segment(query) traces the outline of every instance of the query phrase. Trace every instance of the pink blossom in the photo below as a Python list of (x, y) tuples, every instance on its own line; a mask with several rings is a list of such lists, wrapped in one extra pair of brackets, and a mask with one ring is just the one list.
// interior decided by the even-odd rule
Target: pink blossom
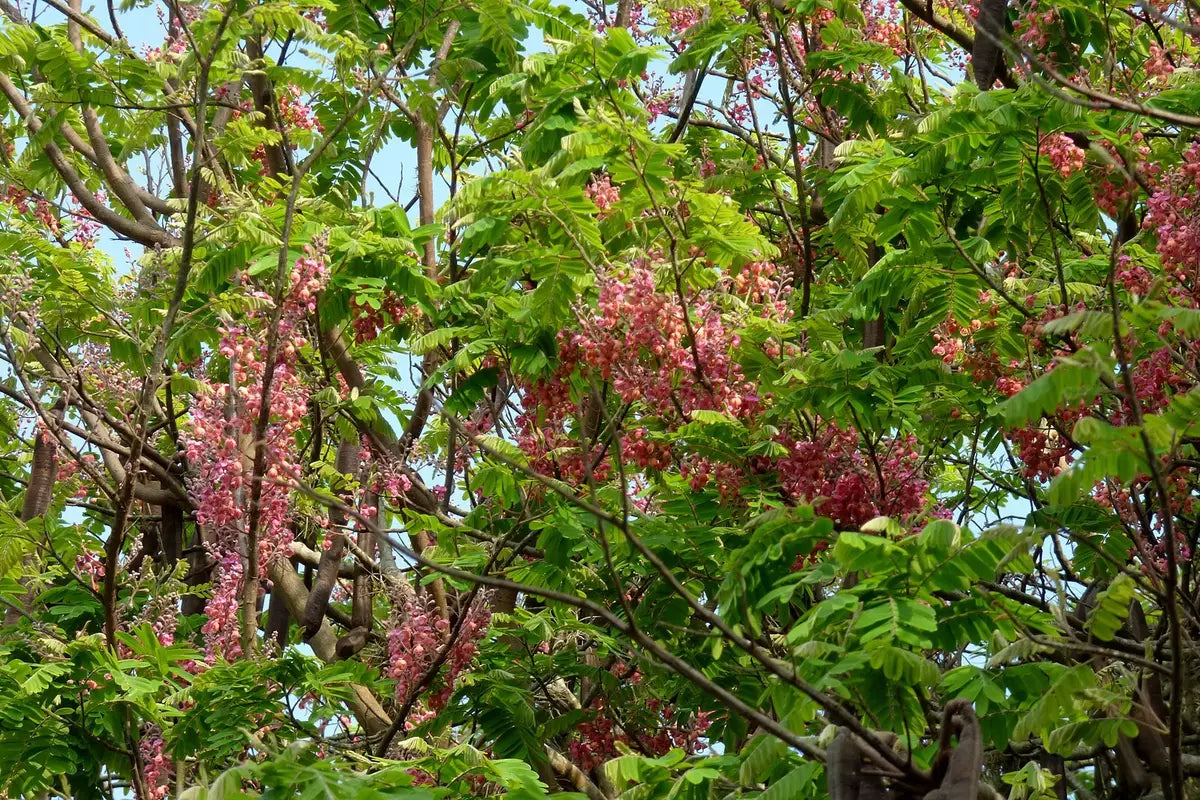
[[(685, 7), (667, 10), (668, 24), (671, 32), (674, 36), (683, 37), (695, 26), (700, 23), (703, 18), (703, 11), (701, 7)], [(679, 44), (681, 50), (686, 48), (687, 44), (686, 39), (680, 39)]]
[(1061, 133), (1045, 136), (1039, 145), (1039, 153), (1048, 159), (1054, 167), (1064, 179), (1084, 167), (1086, 156), (1085, 152), (1075, 144), (1070, 137)]
[(778, 474), (782, 490), (790, 497), (815, 503), (819, 513), (842, 525), (856, 527), (878, 515), (905, 517), (925, 509), (928, 484), (924, 477), (915, 437), (910, 436), (877, 442), (870, 448), (863, 448), (857, 431), (840, 429), (835, 423), (826, 424), (816, 439), (794, 439), (782, 433), (777, 439), (789, 452), (773, 463), (758, 462), (758, 470), (774, 470)]
[(601, 211), (601, 217), (614, 204), (620, 200), (620, 188), (612, 184), (609, 174), (605, 173), (592, 179), (584, 190), (584, 195), (590, 199)]
[(1174, 72), (1175, 68), (1170, 59), (1172, 48), (1162, 48), (1155, 44), (1150, 44), (1150, 55), (1145, 64), (1145, 69), (1148, 77), (1155, 79), (1167, 79)]
[[(402, 704), (412, 699), (420, 684), (449, 640), (451, 629), (450, 622), (440, 615), (427, 594), (411, 596), (393, 604), (393, 618), (387, 634), (388, 664), (384, 674), (397, 682), (395, 693), (397, 703)], [(439, 689), (429, 699), (429, 707), (435, 711), (443, 708), (452, 694), (456, 678), (467, 669), (476, 651), (478, 641), (486, 634), (491, 616), (490, 607), (485, 598), (477, 596), (471, 607), (462, 612), (466, 615), (445, 659), (445, 673)]]
[[(212, 554), (218, 565), (204, 633), (211, 637), (207, 651), (210, 662), (225, 646), (224, 657), (233, 658), (242, 652), (236, 631), (237, 598), (243, 569), (238, 552), (238, 541), (247, 522), (254, 454), (252, 442), (261, 408), (267, 353), (266, 338), (253, 328), (266, 320), (259, 311), (249, 312), (247, 325), (226, 324), (217, 350), (229, 363), (229, 380), (216, 380), (203, 373), (183, 439), (193, 475), (188, 484), (195, 501), (197, 522), (211, 530)], [(309, 393), (296, 368), (301, 349), (306, 343), (302, 335), (305, 317), (315, 309), (316, 298), (329, 276), (319, 244), (297, 260), (289, 274), (289, 289), (284, 296), (269, 404), (269, 421), (266, 431), (266, 469), (260, 489), (257, 561), (259, 574), (265, 574), (270, 559), (284, 555), (292, 539), (290, 492), (303, 463), (294, 439), (307, 418)], [(255, 292), (266, 303), (271, 298)]]
[(160, 729), (154, 725), (148, 725), (138, 741), (138, 750), (142, 766), (142, 778), (146, 788), (146, 796), (137, 800), (162, 800), (168, 796), (170, 791), (170, 777), (173, 771), (172, 762), (164, 751), (164, 740)]
[(1183, 284), (1193, 296), (1200, 296), (1200, 288), (1197, 284), (1197, 272), (1200, 268), (1200, 140), (1196, 140), (1184, 154), (1183, 163), (1163, 176), (1159, 189), (1148, 199), (1145, 226), (1154, 230), (1158, 239), (1157, 251), (1162, 258), (1163, 266), (1173, 278)]

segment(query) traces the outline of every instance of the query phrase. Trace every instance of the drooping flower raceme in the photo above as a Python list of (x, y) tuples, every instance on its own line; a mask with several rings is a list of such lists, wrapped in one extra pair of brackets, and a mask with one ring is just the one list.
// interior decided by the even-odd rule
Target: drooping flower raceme
[(1180, 283), (1193, 298), (1200, 300), (1200, 283), (1197, 279), (1200, 268), (1200, 139), (1191, 145), (1184, 155), (1183, 163), (1162, 177), (1159, 188), (1147, 202), (1148, 211), (1144, 225), (1156, 232), (1158, 239), (1157, 247), (1165, 270)]
[(259, 574), (265, 574), (269, 560), (284, 553), (291, 540), (290, 517), (290, 487), (300, 475), (300, 459), (294, 438), (306, 418), (310, 391), (297, 370), (299, 353), (306, 343), (303, 334), (304, 317), (315, 308), (316, 297), (329, 276), (320, 247), (309, 247), (292, 269), (279, 323), (279, 346), (272, 366), (274, 373), (268, 404), (269, 422), (264, 434), (266, 445), (266, 468), (261, 485), (258, 552), (249, 556), (238, 552), (239, 537), (245, 532), (248, 516), (254, 457), (254, 435), (262, 406), (267, 354), (266, 336), (260, 330), (269, 320), (269, 296), (256, 292), (260, 310), (248, 312), (246, 323), (223, 325), (219, 353), (229, 364), (228, 379), (204, 372), (185, 436), (188, 459), (194, 471), (188, 486), (195, 500), (197, 522), (207, 530), (205, 540), (218, 565), (204, 633), (210, 637), (209, 660), (218, 655), (211, 642), (222, 642), (220, 650), (230, 659), (241, 652), (236, 630), (236, 603), (245, 557), (258, 558)]
[(1039, 145), (1039, 153), (1049, 160), (1055, 170), (1065, 179), (1085, 166), (1086, 154), (1068, 135), (1062, 133), (1058, 133), (1044, 137)]
[(478, 596), (470, 607), (460, 612), (465, 615), (452, 642), (453, 625), (441, 615), (427, 594), (393, 597), (393, 612), (387, 635), (388, 662), (384, 671), (386, 676), (396, 681), (395, 696), (398, 704), (403, 704), (413, 699), (444, 647), (450, 648), (444, 659), (445, 674), (441, 677), (440, 688), (429, 696), (429, 707), (435, 711), (444, 707), (452, 695), (456, 678), (467, 669), (476, 651), (478, 643), (488, 630), (491, 615), (490, 606), (485, 596)]

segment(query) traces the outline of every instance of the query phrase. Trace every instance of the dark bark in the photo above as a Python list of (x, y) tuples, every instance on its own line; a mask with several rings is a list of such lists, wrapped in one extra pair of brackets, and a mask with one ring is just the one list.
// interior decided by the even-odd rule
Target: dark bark
[[(48, 434), (44, 435), (36, 430), (29, 481), (27, 485), (21, 512), (21, 522), (27, 522), (42, 517), (48, 509), (52, 498), (57, 476), (57, 446)], [(11, 607), (6, 610), (4, 621), (6, 625), (12, 625), (18, 621), (20, 614), (16, 608)], [(34, 598), (30, 593), (26, 593), (22, 600), (22, 606), (28, 606)], [(64, 405), (61, 399), (55, 407), (55, 416), (60, 416)]]
[[(830, 800), (882, 800), (893, 796), (891, 789), (885, 785), (875, 766), (867, 759), (855, 735), (848, 728), (840, 727), (837, 735), (826, 752), (826, 772)], [(895, 745), (895, 735), (881, 734), (888, 744)]]
[(980, 0), (979, 13), (975, 23), (975, 35), (972, 52), (972, 66), (976, 84), (983, 92), (991, 89), (1000, 75), (1003, 67), (1003, 51), (1001, 45), (1001, 39), (1005, 33), (1007, 14), (1007, 0)]
[(341, 660), (349, 659), (359, 652), (365, 645), (369, 636), (369, 630), (358, 625), (336, 642), (335, 651), (337, 658)]
[(161, 520), (160, 533), (163, 557), (168, 568), (173, 568), (182, 557), (182, 546), (184, 530), (184, 522), (183, 509), (177, 505), (163, 505), (161, 509)]
[[(939, 749), (932, 772), (933, 777), (938, 787), (926, 794), (925, 800), (975, 800), (978, 792), (982, 755), (982, 736), (979, 723), (970, 701), (959, 698), (947, 703), (943, 713), (943, 722), (940, 734)], [(951, 736), (957, 736), (957, 746), (951, 747)]]
[[(355, 570), (352, 593), (352, 625), (356, 628), (361, 627), (369, 632), (373, 626), (373, 599), (371, 589), (372, 577), (362, 568)], [(358, 543), (360, 549), (372, 558), (376, 557), (376, 544), (374, 530), (369, 527), (360, 532)], [(368, 504), (377, 508), (379, 501), (378, 493), (368, 491), (365, 496)]]
[(53, 495), (57, 472), (57, 446), (49, 436), (36, 432), (30, 476), (22, 506), (21, 519), (25, 523), (43, 516), (48, 509)]
[[(346, 535), (339, 530), (346, 524), (346, 515), (339, 507), (331, 507), (329, 513), (330, 524), (333, 531), (329, 546), (321, 554), (316, 577), (308, 597), (304, 612), (299, 621), (306, 640), (315, 635), (319, 629), (324, 618), (331, 594), (338, 578), (339, 569), (346, 546)], [(358, 445), (348, 440), (344, 440), (339, 444), (336, 460), (336, 469), (340, 474), (345, 475), (356, 471), (359, 450)]]

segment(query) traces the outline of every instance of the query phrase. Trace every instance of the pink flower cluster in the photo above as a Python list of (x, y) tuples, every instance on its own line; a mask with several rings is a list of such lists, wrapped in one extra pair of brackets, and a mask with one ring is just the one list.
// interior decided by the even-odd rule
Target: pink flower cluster
[(1197, 282), (1197, 273), (1200, 269), (1200, 139), (1188, 148), (1180, 165), (1163, 176), (1158, 190), (1148, 199), (1145, 226), (1155, 230), (1158, 240), (1157, 249), (1165, 269), (1174, 271), (1175, 277), (1189, 288), (1193, 296), (1200, 295), (1200, 286)]
[[(570, 374), (579, 362), (577, 352), (567, 349), (561, 355), (559, 368), (553, 378), (524, 385), (521, 395), (522, 413), (517, 417), (518, 445), (529, 457), (531, 467), (545, 474), (553, 474), (562, 479), (579, 485), (586, 482), (589, 474), (597, 481), (607, 480), (611, 465), (597, 447), (585, 455), (580, 449), (580, 437), (567, 431), (567, 423), (576, 407), (571, 398)], [(560, 342), (566, 335), (560, 334)]]
[(233, 547), (224, 551), (214, 569), (212, 577), (212, 595), (205, 607), (206, 620), (201, 630), (205, 637), (205, 659), (211, 664), (221, 657), (231, 661), (239, 657), (243, 652), (238, 621), (239, 600), (243, 570), (240, 556)]
[[(575, 734), (567, 746), (571, 760), (585, 771), (589, 771), (620, 755), (617, 743), (633, 746), (653, 756), (663, 756), (675, 747), (690, 755), (704, 750), (707, 746), (704, 736), (711, 724), (711, 713), (703, 710), (695, 712), (684, 722), (678, 721), (676, 707), (654, 697), (627, 704), (618, 715), (610, 711), (603, 697), (597, 697), (589, 707), (591, 716), (575, 725)], [(637, 685), (641, 683), (641, 674), (618, 661), (610, 670), (620, 677), (622, 685)]]
[(1068, 440), (1060, 435), (1057, 430), (1049, 424), (1035, 426), (1031, 426), (1010, 432), (1009, 437), (1017, 446), (1017, 456), (1025, 464), (1024, 475), (1028, 478), (1045, 481), (1056, 476), (1069, 466), (1074, 459), (1073, 449)]
[[(652, 32), (649, 28), (643, 28), (650, 23), (646, 18), (646, 6), (640, 2), (633, 2), (630, 6), (630, 14), (628, 30), (634, 40), (640, 43), (644, 43), (650, 40)], [(597, 14), (591, 10), (588, 15), (598, 33), (604, 33), (608, 28), (616, 26), (616, 12), (609, 15)]]
[(676, 708), (656, 698), (651, 698), (646, 701), (646, 706), (651, 714), (661, 717), (662, 725), (644, 740), (649, 750), (656, 755), (664, 755), (674, 748), (678, 748), (689, 754), (694, 754), (704, 749), (707, 745), (703, 738), (711, 725), (711, 712), (701, 710), (696, 712), (682, 725), (676, 718)]
[[(94, 219), (90, 211), (80, 205), (76, 199), (72, 198), (72, 209), (70, 213), (74, 224), (73, 241), (79, 244), (85, 249), (94, 249), (101, 229), (100, 223)], [(96, 192), (96, 199), (102, 202), (106, 202), (105, 192)]]
[(933, 337), (935, 344), (930, 352), (940, 357), (945, 364), (952, 365), (961, 362), (978, 372), (981, 366), (980, 355), (974, 338), (977, 333), (986, 328), (996, 327), (994, 321), (986, 321), (976, 318), (964, 324), (960, 324), (951, 316), (934, 330)]
[[(1076, 459), (1076, 447), (1068, 436), (1078, 421), (1086, 415), (1093, 415), (1119, 426), (1133, 424), (1133, 412), (1122, 392), (1113, 405), (1098, 404), (1095, 397), (1055, 411), (1039, 422), (1005, 434), (1016, 446), (1016, 455), (1025, 464), (1024, 475), (1031, 479), (1046, 481), (1060, 474)], [(1177, 393), (1189, 391), (1193, 384), (1185, 368), (1178, 363), (1170, 347), (1162, 347), (1147, 353), (1142, 353), (1132, 360), (1131, 369), (1134, 392), (1144, 413), (1160, 412)], [(1151, 281), (1151, 275), (1145, 268), (1134, 264), (1128, 257), (1120, 256), (1116, 277), (1133, 295), (1145, 295)], [(1060, 305), (1048, 305), (1038, 319), (1028, 321), (1022, 328), (1034, 351), (1045, 350), (1050, 346), (1041, 339), (1043, 322), (1066, 315), (1068, 307)], [(1011, 373), (996, 379), (996, 387), (1003, 395), (1011, 397), (1023, 389), (1027, 381), (1015, 376), (1019, 366), (1015, 361), (1010, 364)], [(1126, 347), (1134, 351), (1137, 342), (1128, 336)], [(1052, 351), (1055, 357), (1068, 355), (1062, 348)], [(1057, 362), (1051, 361), (1044, 367), (1044, 371), (1052, 370)], [(1027, 365), (1031, 373), (1028, 378), (1036, 377), (1037, 370)], [(1082, 310), (1087, 307), (1080, 302), (1072, 310)], [(1167, 335), (1169, 326), (1164, 326), (1159, 335)]]
[(182, 59), (187, 50), (187, 42), (180, 35), (172, 39), (168, 39), (162, 46), (154, 47), (143, 45), (142, 50), (142, 58), (148, 62), (167, 61), (176, 62)]
[[(396, 703), (402, 704), (410, 700), (448, 640), (452, 630), (449, 620), (441, 616), (427, 594), (420, 594), (394, 602), (392, 623), (387, 634), (388, 663), (384, 671), (386, 676), (396, 681)], [(478, 596), (471, 607), (462, 611), (466, 616), (445, 660), (446, 671), (439, 690), (430, 696), (428, 704), (433, 711), (442, 709), (452, 696), (456, 678), (468, 668), (480, 641), (488, 630), (491, 613), (486, 597)]]
[(1116, 275), (1117, 281), (1133, 296), (1144, 296), (1148, 294), (1153, 281), (1153, 275), (1143, 266), (1133, 264), (1131, 257), (1122, 254), (1118, 258), (1118, 270)]
[(605, 173), (593, 178), (584, 189), (584, 195), (594, 203), (601, 212), (600, 216), (603, 217), (605, 213), (611, 206), (620, 200), (620, 189), (611, 183), (611, 177)]
[[(684, 37), (696, 25), (703, 19), (703, 12), (701, 7), (689, 7), (680, 8), (667, 10), (668, 25), (673, 36)], [(686, 49), (687, 41), (681, 38), (679, 42), (680, 49)]]
[(442, 688), (428, 699), (431, 709), (438, 710), (445, 707), (451, 697), (457, 678), (467, 670), (478, 649), (478, 644), (486, 635), (490, 625), (491, 615), (491, 606), (487, 596), (480, 593), (470, 607), (461, 612), (465, 615), (459, 633), (451, 647), (446, 662), (446, 673), (442, 682)]
[(671, 110), (675, 102), (677, 92), (673, 91), (659, 92), (649, 97), (646, 101), (646, 108), (650, 122), (654, 122), (659, 116), (666, 113)]
[[(1169, 563), (1166, 548), (1168, 543), (1166, 537), (1160, 536), (1151, 549), (1153, 557), (1152, 566), (1161, 574), (1167, 573)], [(1190, 561), (1192, 555), (1185, 531), (1176, 527), (1175, 531), (1177, 563), (1184, 563)]]
[[(1041, 351), (1048, 347), (1044, 327), (1045, 323), (1062, 318), (1071, 313), (1086, 311), (1087, 307), (1084, 302), (1078, 302), (1071, 306), (1063, 304), (1048, 304), (1038, 317), (1025, 320), (1020, 331), (1026, 336), (1031, 348), (1036, 351)], [(1036, 296), (1030, 294), (1026, 301), (1027, 307), (1032, 309), (1036, 301)], [(1033, 298), (1032, 303), (1029, 298)]]
[(1150, 55), (1145, 64), (1145, 69), (1148, 77), (1152, 79), (1165, 80), (1173, 74), (1175, 68), (1170, 59), (1173, 48), (1169, 47), (1165, 49), (1155, 44), (1151, 44), (1149, 49)]
[[(1171, 348), (1162, 347), (1139, 359), (1132, 366), (1132, 381), (1135, 394), (1144, 413), (1154, 413), (1162, 410), (1174, 394), (1187, 391), (1193, 386), (1173, 360)], [(1126, 424), (1134, 424), (1131, 413), (1126, 413)]]
[(392, 459), (381, 458), (375, 463), (380, 471), (377, 479), (373, 485), (374, 490), (387, 497), (394, 506), (399, 507), (403, 505), (406, 494), (412, 487), (412, 481), (399, 465)]
[[(267, 368), (267, 336), (260, 331), (270, 318), (262, 312), (251, 311), (246, 325), (225, 325), (218, 353), (229, 361), (228, 383), (204, 374), (191, 411), (191, 420), (184, 437), (186, 450), (194, 474), (188, 484), (196, 504), (196, 520), (212, 531), (213, 555), (221, 565), (204, 633), (233, 645), (237, 633), (224, 628), (236, 619), (237, 582), (241, 580), (242, 566), (236, 567), (238, 537), (243, 531), (249, 508), (254, 456), (253, 441), (263, 399), (263, 383)], [(290, 513), (290, 486), (300, 475), (302, 458), (296, 451), (295, 437), (307, 415), (309, 392), (297, 369), (300, 350), (307, 344), (302, 334), (305, 317), (315, 309), (316, 298), (328, 277), (320, 245), (306, 247), (306, 255), (296, 261), (289, 275), (290, 289), (284, 296), (269, 401), (269, 423), (266, 430), (266, 470), (261, 484), (258, 547), (259, 574), (263, 574), (270, 559), (285, 551), (291, 540)], [(269, 301), (267, 294), (256, 292), (258, 299)]]
[[(1101, 211), (1116, 220), (1122, 213), (1138, 189), (1137, 184), (1118, 167), (1125, 159), (1114, 145), (1106, 140), (1101, 140), (1098, 145), (1108, 152), (1115, 163), (1104, 163), (1096, 191), (1096, 202)], [(1131, 136), (1136, 162), (1128, 164), (1128, 169), (1141, 173), (1147, 183), (1153, 184), (1161, 171), (1160, 166), (1147, 160), (1152, 153), (1141, 131), (1135, 131)]]
[(0, 275), (0, 314), (23, 327), (33, 330), (40, 324), (41, 296), (37, 290), (35, 279), (22, 271), (5, 269)]
[(413, 311), (391, 291), (386, 291), (381, 299), (373, 302), (369, 298), (360, 304), (355, 298), (351, 300), (352, 325), (355, 333), (354, 340), (356, 344), (375, 340), (381, 331), (390, 324), (400, 324)]
[(792, 317), (792, 310), (788, 302), (791, 295), (791, 288), (778, 265), (770, 261), (757, 261), (745, 264), (733, 279), (729, 283), (729, 288), (734, 293), (743, 296), (749, 304), (762, 307), (760, 312), (763, 317), (787, 321)]
[[(156, 15), (161, 26), (166, 27), (171, 24), (182, 28), (185, 23), (190, 26), (202, 18), (207, 10), (206, 3), (202, 2), (190, 2), (170, 5), (168, 17), (168, 9), (161, 6), (156, 8)], [(176, 14), (177, 10), (182, 13), (182, 17)]]
[(311, 107), (301, 101), (302, 92), (299, 86), (291, 85), (284, 91), (280, 91), (278, 99), (281, 119), (286, 126), (292, 129), (305, 130), (314, 130), (318, 132), (324, 132), (323, 126), (316, 118)]
[(450, 621), (442, 617), (426, 594), (412, 596), (405, 603), (395, 603), (393, 607), (393, 621), (387, 633), (388, 664), (384, 675), (396, 681), (395, 695), (397, 704), (403, 704), (409, 700), (436, 657), (440, 647), (450, 630)]
[(76, 371), (81, 382), (92, 397), (108, 400), (124, 406), (136, 401), (136, 394), (141, 383), (134, 374), (121, 360), (114, 358), (108, 341), (82, 341), (75, 348)]
[(879, 441), (865, 453), (856, 430), (843, 430), (834, 423), (826, 424), (815, 439), (795, 439), (782, 433), (776, 440), (788, 450), (788, 455), (766, 464), (758, 463), (759, 470), (769, 469), (777, 473), (782, 490), (793, 499), (814, 502), (820, 514), (831, 518), (840, 525), (856, 528), (879, 514), (902, 518), (926, 509), (928, 484), (925, 479), (915, 437), (911, 436)]
[(751, 384), (743, 379), (740, 367), (731, 359), (732, 350), (740, 343), (737, 335), (728, 330), (712, 294), (702, 292), (687, 302), (688, 311), (681, 310), (679, 298), (658, 290), (650, 264), (642, 262), (631, 267), (626, 275), (612, 275), (601, 278), (597, 310), (580, 309), (581, 332), (570, 336), (570, 345), (579, 351), (579, 359), (612, 381), (616, 392), (627, 402), (645, 401), (653, 409), (670, 409), (676, 405), (684, 416), (695, 410), (719, 410), (738, 417), (751, 413), (758, 403)]
[(142, 779), (146, 788), (146, 796), (137, 800), (162, 800), (167, 797), (170, 791), (170, 776), (173, 771), (172, 763), (164, 750), (165, 743), (160, 729), (154, 725), (149, 725), (143, 732), (137, 744), (142, 765)]
[(666, 444), (649, 438), (649, 431), (644, 427), (639, 427), (625, 434), (621, 439), (622, 454), (625, 459), (643, 469), (651, 468), (661, 470), (665, 469), (670, 466), (672, 459), (671, 448)]
[[(657, 418), (670, 431), (689, 421), (694, 411), (713, 410), (744, 418), (756, 413), (761, 401), (732, 357), (740, 341), (721, 309), (723, 296), (739, 295), (754, 313), (764, 318), (785, 320), (791, 318), (789, 279), (777, 264), (765, 260), (746, 264), (736, 274), (722, 276), (715, 287), (686, 294), (686, 315), (677, 292), (659, 291), (653, 268), (659, 261), (641, 260), (630, 267), (601, 276), (597, 308), (579, 307), (577, 333), (560, 332), (559, 368), (554, 377), (521, 387), (523, 412), (518, 418), (518, 441), (534, 468), (575, 483), (606, 480), (612, 470), (607, 457), (612, 452), (599, 443), (586, 455), (580, 447), (580, 430), (600, 430), (605, 420), (572, 395), (572, 375), (579, 369), (610, 382), (620, 400), (637, 406), (633, 417)], [(630, 424), (621, 440), (621, 456), (641, 469), (667, 469), (675, 459), (668, 443), (653, 436), (645, 425)], [(680, 464), (682, 473), (698, 491), (714, 476), (723, 495), (733, 499), (745, 478), (737, 467), (690, 454)], [(782, 352), (778, 341), (765, 342), (763, 350), (774, 358)], [(596, 426), (586, 427), (585, 418), (591, 415)], [(568, 432), (568, 422), (575, 417), (574, 432)], [(698, 251), (689, 255), (699, 260), (704, 254)]]
[[(639, 403), (651, 414), (666, 419), (671, 427), (684, 423), (693, 410), (718, 410), (740, 418), (755, 412), (759, 399), (731, 355), (739, 342), (722, 317), (714, 291), (702, 290), (688, 301), (689, 314), (686, 318), (675, 295), (658, 291), (650, 262), (642, 261), (621, 272), (601, 277), (597, 308), (578, 308), (579, 332), (560, 332), (560, 367), (553, 378), (522, 387), (523, 412), (518, 418), (518, 444), (531, 458), (531, 466), (581, 484), (590, 470), (593, 479), (605, 481), (610, 469), (599, 447), (585, 459), (579, 448), (578, 432), (568, 434), (566, 422), (581, 410), (571, 395), (571, 374), (581, 365), (611, 383), (624, 402)], [(741, 285), (745, 292), (771, 298), (771, 314), (787, 314), (786, 303), (775, 309), (773, 302), (781, 293), (767, 268), (748, 269)], [(645, 466), (665, 465), (670, 458), (664, 447), (645, 439), (644, 434), (627, 437), (622, 445)]]
[[(72, 197), (66, 212), (66, 218), (61, 218), (54, 205), (41, 196), (33, 197), (32, 205), (30, 192), (18, 186), (8, 185), (0, 193), (0, 203), (9, 205), (20, 214), (29, 217), (44, 228), (48, 237), (65, 243), (69, 233), (69, 240), (79, 244), (85, 249), (93, 249), (100, 231), (100, 225), (85, 208), (79, 205), (78, 201)], [(104, 192), (98, 192), (95, 198), (101, 202), (106, 202)]]
[(593, 704), (594, 716), (576, 723), (574, 736), (568, 744), (568, 751), (572, 762), (586, 772), (616, 757), (620, 754), (616, 747), (617, 736), (615, 732), (616, 726), (612, 718), (605, 711), (603, 698), (598, 698)]
[(966, 345), (964, 339), (959, 336), (959, 329), (954, 320), (950, 319), (935, 329), (933, 336), (935, 343), (931, 353), (938, 356), (948, 365), (953, 364), (965, 349)]
[(998, 391), (1006, 397), (1011, 397), (1023, 390), (1026, 384), (1022, 380), (1006, 376), (1001, 376), (996, 379), (996, 387)]
[[(1149, 507), (1152, 528), (1158, 534), (1149, 538), (1140, 524), (1141, 517), (1132, 496), (1143, 491), (1150, 480), (1148, 476), (1141, 476), (1131, 488), (1115, 485), (1111, 481), (1098, 484), (1092, 495), (1101, 505), (1111, 508), (1134, 533), (1134, 544), (1129, 553), (1130, 560), (1140, 560), (1143, 571), (1165, 573), (1168, 567), (1167, 552), (1168, 540), (1166, 535), (1164, 518), (1160, 507)], [(1191, 490), (1195, 475), (1193, 468), (1178, 469), (1165, 476), (1170, 512), (1177, 519), (1182, 515), (1194, 515), (1196, 508), (1196, 500)], [(1174, 525), (1176, 555), (1181, 563), (1191, 559), (1192, 553), (1185, 526)]]
[(102, 582), (105, 574), (105, 566), (103, 554), (89, 549), (85, 546), (76, 557), (75, 567), (77, 574), (87, 577), (93, 589), (97, 590)]
[(699, 173), (701, 178), (709, 178), (715, 176), (717, 167), (707, 142), (703, 142), (701, 146), (701, 158), (699, 162)]
[(1051, 3), (1046, 10), (1041, 10), (1039, 0), (1031, 0), (1025, 8), (1014, 24), (1014, 31), (1017, 35), (1020, 42), (1026, 47), (1035, 51), (1044, 51), (1050, 46), (1059, 20), (1058, 11)]
[(747, 480), (743, 470), (735, 465), (701, 456), (692, 455), (684, 459), (680, 471), (682, 477), (687, 480), (693, 491), (698, 492), (703, 490), (712, 480), (724, 502), (736, 502), (740, 490)]
[[(156, 638), (163, 647), (174, 645), (179, 613), (178, 607), (179, 595), (173, 591), (153, 595), (130, 622), (130, 628), (135, 628), (144, 623), (148, 623)], [(122, 644), (118, 645), (123, 657), (132, 657), (132, 653)]]
[(1044, 136), (1039, 145), (1039, 153), (1050, 161), (1055, 170), (1065, 179), (1085, 166), (1086, 154), (1070, 137), (1062, 133)]
[(909, 49), (904, 27), (902, 6), (895, 0), (863, 0), (860, 6), (866, 22), (865, 35), (867, 40), (889, 47), (897, 57), (903, 57), (908, 53)]
[[(278, 93), (278, 100), (281, 120), (285, 129), (290, 132), (309, 131), (323, 132), (323, 126), (316, 118), (311, 107), (301, 101), (302, 91), (298, 86), (290, 85)], [(269, 168), (265, 145), (259, 145), (251, 157), (261, 165), (260, 174), (266, 174)], [(243, 110), (250, 111), (254, 105), (248, 101), (242, 104)], [(289, 141), (291, 149), (299, 148), (299, 142)], [(242, 112), (234, 112), (235, 120)]]

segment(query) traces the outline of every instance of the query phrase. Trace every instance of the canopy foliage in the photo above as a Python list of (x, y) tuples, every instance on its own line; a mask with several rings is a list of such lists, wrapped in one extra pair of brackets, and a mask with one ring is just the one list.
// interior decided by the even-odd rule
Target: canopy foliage
[(763, 798), (1018, 798), (1194, 797), (1200, 768), (1197, 680), (1200, 393), (1200, 8), (1194, 2), (814, 0), (552, 4), (547, 0), (157, 1), (0, 3), (0, 604), (0, 796), (33, 797)]

